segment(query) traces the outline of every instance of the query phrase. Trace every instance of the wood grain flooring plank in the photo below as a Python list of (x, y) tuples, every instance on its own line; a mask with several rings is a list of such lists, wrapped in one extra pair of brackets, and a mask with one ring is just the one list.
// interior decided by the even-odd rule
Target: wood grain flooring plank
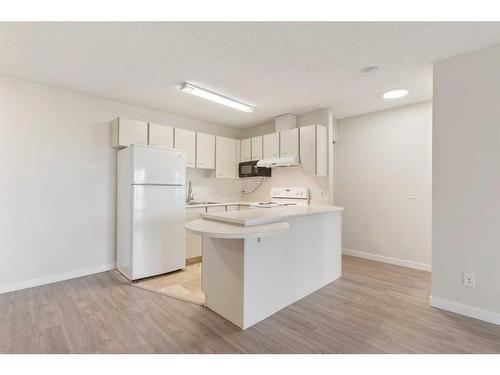
[(40, 353), (40, 348), (38, 339), (34, 305), (33, 292), (32, 288), (31, 288), (13, 292), (13, 312), (14, 316), (13, 321), (13, 330), (12, 345), (14, 353)]
[(13, 293), (5, 293), (0, 295), (0, 353), (6, 354), (7, 353), (12, 353), (13, 349), (13, 331), (14, 325), (13, 302)]
[(429, 307), (430, 273), (353, 257), (343, 256), (343, 277), (291, 305), (244, 331), (208, 309), (123, 283), (108, 272), (44, 286), (0, 295), (0, 353), (30, 353), (243, 353), (500, 353), (500, 326)]

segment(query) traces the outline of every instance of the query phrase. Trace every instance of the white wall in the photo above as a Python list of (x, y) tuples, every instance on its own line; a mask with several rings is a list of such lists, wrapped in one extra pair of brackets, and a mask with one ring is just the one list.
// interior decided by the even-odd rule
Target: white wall
[(215, 178), (213, 175), (213, 170), (205, 170), (201, 169), (187, 168), (186, 175), (186, 183), (191, 180), (194, 196), (196, 201), (236, 202), (241, 201), (241, 185), (239, 179), (229, 179)]
[[(434, 67), (434, 118), (433, 147), (433, 252), (432, 305), (466, 315), (500, 324), (500, 44), (490, 48), (480, 50), (436, 63)], [(476, 275), (476, 289), (467, 288), (462, 285), (462, 275), (465, 271)]]
[[(308, 187), (310, 190), (312, 204), (328, 204), (333, 203), (333, 178), (334, 174), (333, 155), (333, 147), (329, 153), (329, 176), (325, 177), (309, 176), (304, 174), (301, 167), (294, 167), (274, 168), (272, 171), (272, 177), (265, 180), (263, 184), (252, 194), (242, 196), (243, 200), (252, 201), (265, 201), (270, 200), (270, 191), (271, 187), (283, 187), (287, 186)], [(333, 137), (335, 126), (332, 110), (328, 108), (325, 108), (297, 116), (297, 126), (299, 127), (314, 124), (319, 124), (325, 126), (329, 129), (329, 136)], [(275, 132), (275, 124), (273, 119), (273, 121), (240, 130), (239, 138), (246, 138), (273, 133)], [(241, 188), (247, 191), (252, 191), (256, 184), (257, 180), (253, 179), (242, 179)]]
[[(15, 79), (0, 76), (0, 292), (12, 290), (112, 268), (115, 260), (115, 152), (111, 147), (109, 121), (118, 115), (236, 138), (238, 130), (143, 108)], [(239, 183), (235, 179), (234, 186), (239, 190)]]
[[(338, 140), (336, 144), (335, 179), (335, 204), (345, 208), (343, 215), (343, 247), (361, 255), (398, 264), (424, 269), (430, 269), (431, 259), (431, 208), (432, 102), (416, 104), (344, 119), (338, 121)], [(408, 190), (415, 190), (415, 199), (408, 199)]]
[[(329, 189), (328, 181), (328, 177), (309, 176), (304, 174), (301, 166), (294, 167), (272, 168), (272, 178), (266, 178), (260, 187), (252, 194), (241, 196), (244, 201), (270, 201), (270, 192), (272, 187), (288, 187), (292, 186), (301, 187), (309, 187), (311, 196), (311, 204), (329, 204), (329, 197), (328, 193)], [(246, 191), (252, 191), (261, 179), (241, 179), (241, 187)]]

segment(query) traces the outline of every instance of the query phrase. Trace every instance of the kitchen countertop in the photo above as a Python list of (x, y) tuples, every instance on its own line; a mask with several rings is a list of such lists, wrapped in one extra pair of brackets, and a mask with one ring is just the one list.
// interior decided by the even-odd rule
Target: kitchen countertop
[(195, 234), (210, 237), (227, 239), (260, 238), (287, 232), (289, 228), (289, 224), (285, 222), (278, 222), (260, 225), (256, 225), (247, 227), (238, 225), (230, 224), (209, 220), (200, 219), (199, 219), (188, 222), (185, 226), (188, 231)]
[(260, 226), (264, 224), (275, 223), (291, 218), (303, 216), (337, 212), (341, 212), (344, 208), (328, 205), (309, 205), (305, 206), (291, 206), (271, 208), (259, 208), (248, 210), (233, 211), (225, 212), (203, 213), (202, 217), (208, 220), (220, 222), (233, 225), (237, 225), (245, 227), (254, 226)]
[(216, 203), (208, 203), (192, 205), (187, 205), (186, 203), (186, 208), (197, 208), (211, 206), (209, 207), (218, 206), (228, 206), (243, 205), (248, 206), (256, 202), (218, 202)]

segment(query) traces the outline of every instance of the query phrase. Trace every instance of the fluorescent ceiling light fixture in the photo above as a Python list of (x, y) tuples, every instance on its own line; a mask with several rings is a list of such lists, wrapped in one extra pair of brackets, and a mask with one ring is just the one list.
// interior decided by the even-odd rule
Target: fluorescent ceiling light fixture
[(210, 91), (193, 85), (186, 82), (181, 85), (180, 90), (186, 93), (200, 97), (220, 104), (225, 105), (238, 110), (246, 112), (252, 112), (255, 108), (251, 106), (237, 101), (216, 93)]
[(396, 90), (391, 90), (384, 93), (383, 96), (384, 99), (395, 99), (403, 97), (407, 95), (408, 94), (408, 90), (404, 89), (394, 89)]

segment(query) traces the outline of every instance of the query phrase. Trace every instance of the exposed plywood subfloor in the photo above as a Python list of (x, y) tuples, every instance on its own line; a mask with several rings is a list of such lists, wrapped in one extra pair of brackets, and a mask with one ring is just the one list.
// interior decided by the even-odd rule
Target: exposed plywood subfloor
[(201, 277), (202, 263), (196, 263), (187, 266), (182, 270), (146, 279), (133, 283), (133, 286), (152, 291), (171, 297), (204, 306), (205, 301), (201, 286)]

